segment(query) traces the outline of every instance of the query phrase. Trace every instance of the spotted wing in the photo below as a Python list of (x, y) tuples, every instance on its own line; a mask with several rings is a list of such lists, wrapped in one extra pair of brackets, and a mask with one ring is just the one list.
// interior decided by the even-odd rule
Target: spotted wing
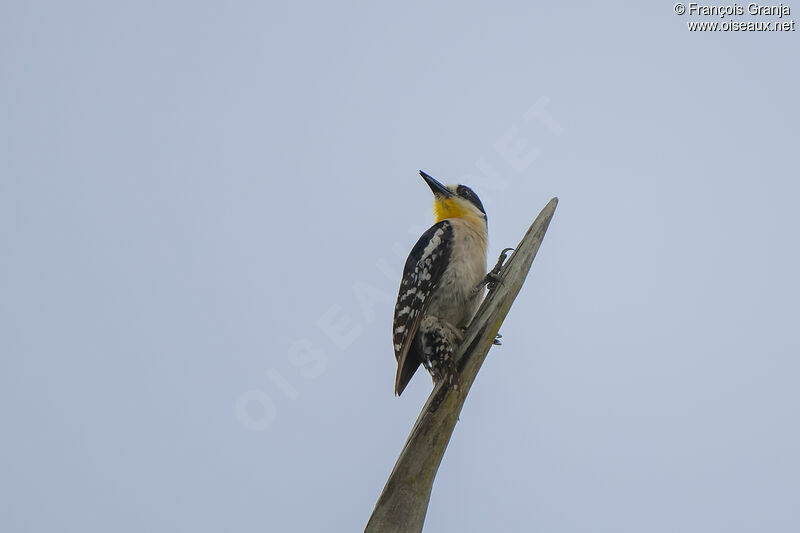
[(406, 262), (394, 314), (393, 337), (395, 355), (398, 363), (395, 387), (395, 393), (399, 396), (423, 360), (413, 342), (421, 320), (430, 301), (430, 297), (441, 279), (450, 256), (452, 244), (452, 224), (445, 219), (429, 228), (420, 238), (412, 250)]

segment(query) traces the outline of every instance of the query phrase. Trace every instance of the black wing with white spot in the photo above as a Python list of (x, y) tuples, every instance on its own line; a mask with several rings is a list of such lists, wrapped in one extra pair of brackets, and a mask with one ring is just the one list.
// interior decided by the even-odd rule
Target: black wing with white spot
[(406, 262), (394, 314), (393, 336), (394, 350), (398, 364), (395, 387), (395, 394), (400, 395), (415, 372), (421, 362), (421, 356), (412, 344), (421, 319), (430, 300), (430, 295), (437, 287), (450, 257), (452, 242), (452, 224), (445, 220), (434, 225), (422, 235), (412, 250)]

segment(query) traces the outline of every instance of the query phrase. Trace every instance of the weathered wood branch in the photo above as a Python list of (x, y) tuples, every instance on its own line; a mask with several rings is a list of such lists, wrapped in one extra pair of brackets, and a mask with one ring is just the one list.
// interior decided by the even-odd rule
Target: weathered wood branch
[(467, 395), (500, 327), (523, 284), (554, 213), (558, 200), (554, 197), (537, 217), (509, 259), (500, 271), (501, 280), (485, 299), (465, 333), (464, 339), (455, 356), (460, 374), (460, 386), (456, 390), (440, 383), (435, 386), (420, 414), (390, 475), (366, 527), (365, 533), (421, 533), (435, 476)]

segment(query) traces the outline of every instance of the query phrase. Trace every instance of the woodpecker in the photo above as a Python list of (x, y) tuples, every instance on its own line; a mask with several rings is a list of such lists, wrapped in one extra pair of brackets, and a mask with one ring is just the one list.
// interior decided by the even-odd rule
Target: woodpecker
[(483, 295), (483, 283), (486, 275), (488, 238), (487, 219), (482, 203), (472, 189), (464, 185), (444, 185), (421, 170), (420, 175), (433, 191), (435, 222), (417, 241), (406, 261), (394, 313), (393, 334), (394, 353), (398, 363), (395, 384), (395, 394), (399, 396), (403, 391), (420, 364), (424, 365), (435, 383), (444, 379), (452, 386), (458, 387), (458, 376), (453, 352), (463, 337), (463, 332), (477, 309)]

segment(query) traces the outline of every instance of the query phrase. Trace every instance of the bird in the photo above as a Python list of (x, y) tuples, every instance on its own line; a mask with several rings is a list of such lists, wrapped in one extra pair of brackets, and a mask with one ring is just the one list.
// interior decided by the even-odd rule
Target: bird
[(463, 331), (469, 323), (482, 299), (486, 281), (488, 234), (488, 221), (483, 205), (474, 191), (466, 185), (444, 185), (420, 169), (419, 173), (433, 192), (435, 224), (424, 232), (412, 249), (406, 261), (394, 311), (393, 330), (393, 344), (397, 365), (395, 381), (395, 395), (400, 396), (421, 363), (429, 371), (434, 383), (444, 380), (455, 389), (459, 383), (454, 351), (463, 337)]

